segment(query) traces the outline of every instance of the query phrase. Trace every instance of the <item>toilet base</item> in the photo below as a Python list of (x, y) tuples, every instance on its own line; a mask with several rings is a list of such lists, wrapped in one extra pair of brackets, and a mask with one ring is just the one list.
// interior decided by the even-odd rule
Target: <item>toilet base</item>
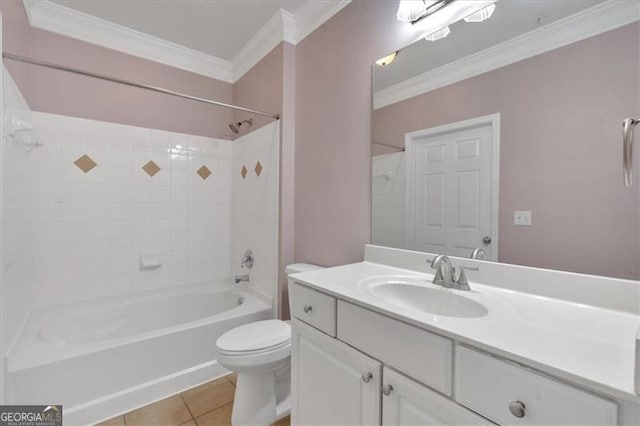
[(257, 425), (268, 425), (289, 414), (291, 405), (290, 396), (290, 384), (289, 363), (285, 362), (280, 368), (262, 373), (254, 371), (238, 373), (232, 416), (232, 422), (234, 426)]

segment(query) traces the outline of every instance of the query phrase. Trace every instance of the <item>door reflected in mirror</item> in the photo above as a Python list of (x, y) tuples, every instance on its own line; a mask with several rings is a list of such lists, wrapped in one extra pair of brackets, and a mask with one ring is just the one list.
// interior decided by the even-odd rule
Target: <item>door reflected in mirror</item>
[(479, 248), (486, 253), (486, 260), (638, 280), (640, 272), (640, 199), (637, 185), (627, 188), (623, 185), (622, 160), (622, 123), (627, 117), (640, 117), (640, 31), (638, 3), (634, 1), (605, 2), (601, 1), (561, 0), (550, 2), (526, 1), (498, 1), (491, 17), (481, 22), (460, 21), (450, 26), (447, 36), (434, 41), (421, 39), (399, 51), (395, 59), (384, 66), (373, 64), (374, 95), (372, 157), (372, 244), (466, 257)]

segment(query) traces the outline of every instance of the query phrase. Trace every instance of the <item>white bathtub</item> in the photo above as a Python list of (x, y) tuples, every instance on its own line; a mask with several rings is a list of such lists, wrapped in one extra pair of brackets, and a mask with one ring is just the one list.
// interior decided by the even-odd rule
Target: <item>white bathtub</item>
[(220, 376), (226, 372), (215, 360), (215, 341), (221, 334), (234, 327), (249, 322), (272, 317), (271, 305), (249, 293), (208, 285), (106, 301), (66, 305), (61, 309), (37, 312), (33, 314), (19, 340), (9, 355), (7, 364), (11, 403), (19, 404), (63, 404), (64, 424), (87, 424), (108, 418)]

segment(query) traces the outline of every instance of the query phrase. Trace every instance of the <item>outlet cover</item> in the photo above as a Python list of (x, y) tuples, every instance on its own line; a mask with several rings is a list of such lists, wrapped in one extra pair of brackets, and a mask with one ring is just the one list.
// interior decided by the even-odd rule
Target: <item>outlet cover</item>
[(532, 220), (532, 212), (527, 210), (528, 211), (514, 211), (514, 224), (517, 226), (531, 226)]

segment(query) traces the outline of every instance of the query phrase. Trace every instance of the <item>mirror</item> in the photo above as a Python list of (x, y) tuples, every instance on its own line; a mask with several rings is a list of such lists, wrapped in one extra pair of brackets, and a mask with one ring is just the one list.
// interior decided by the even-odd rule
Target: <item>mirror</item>
[[(373, 65), (374, 95), (372, 141), (372, 244), (467, 257), (478, 247), (486, 253), (486, 260), (622, 278), (640, 279), (640, 224), (639, 192), (640, 182), (625, 188), (622, 169), (622, 120), (640, 117), (640, 31), (638, 2), (498, 0), (491, 17), (481, 22), (459, 21), (449, 26), (449, 34), (432, 42), (423, 38), (400, 50), (394, 60), (386, 66)], [(635, 177), (639, 160), (634, 158)]]

